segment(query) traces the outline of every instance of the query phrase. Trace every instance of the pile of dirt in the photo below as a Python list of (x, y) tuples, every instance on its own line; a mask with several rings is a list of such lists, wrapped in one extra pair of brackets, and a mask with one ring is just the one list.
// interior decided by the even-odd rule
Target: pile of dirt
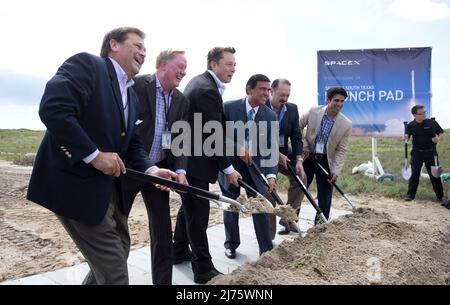
[[(262, 197), (252, 197), (248, 198), (245, 194), (241, 194), (236, 200), (241, 204), (249, 211), (252, 213), (266, 213), (273, 214), (281, 218), (291, 221), (298, 221), (298, 216), (296, 211), (289, 205), (278, 205), (274, 208), (268, 200)], [(239, 208), (232, 206), (231, 211), (235, 212), (239, 212)]]
[[(450, 215), (442, 216), (438, 225), (429, 226), (424, 223), (419, 224), (409, 221), (413, 213), (408, 213), (401, 219), (402, 207), (395, 209), (399, 212), (395, 218), (386, 212), (378, 212), (364, 206), (354, 214), (341, 217), (329, 223), (316, 226), (310, 229), (305, 237), (298, 237), (292, 241), (284, 241), (275, 250), (264, 254), (255, 262), (247, 263), (229, 274), (217, 277), (209, 284), (230, 285), (253, 284), (257, 285), (268, 284), (450, 284)], [(445, 210), (439, 209), (435, 203), (433, 207), (428, 204), (425, 208), (445, 213)], [(409, 209), (418, 207), (410, 204)]]

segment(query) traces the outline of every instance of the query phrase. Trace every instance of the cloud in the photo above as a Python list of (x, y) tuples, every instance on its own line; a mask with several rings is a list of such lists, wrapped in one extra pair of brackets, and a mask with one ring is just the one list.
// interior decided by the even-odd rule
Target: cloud
[(3, 104), (9, 103), (19, 105), (38, 105), (39, 103), (45, 87), (46, 80), (37, 76), (22, 74), (16, 72), (4, 70), (0, 70), (0, 103)]
[(38, 106), (17, 105), (11, 104), (4, 104), (0, 102), (0, 120), (1, 124), (0, 128), (15, 129), (23, 128), (35, 130), (45, 130), (45, 125), (40, 121), (38, 113)]
[(431, 22), (435, 21), (448, 19), (450, 16), (450, 12), (448, 4), (440, 1), (426, 0), (394, 0), (387, 8), (385, 12), (388, 14), (400, 17), (415, 23), (420, 22)]
[(447, 114), (450, 113), (450, 104), (448, 101), (448, 94), (450, 87), (450, 81), (443, 78), (436, 77), (432, 79), (432, 107), (431, 116), (436, 117), (437, 122), (441, 125), (442, 128), (450, 128), (450, 116)]

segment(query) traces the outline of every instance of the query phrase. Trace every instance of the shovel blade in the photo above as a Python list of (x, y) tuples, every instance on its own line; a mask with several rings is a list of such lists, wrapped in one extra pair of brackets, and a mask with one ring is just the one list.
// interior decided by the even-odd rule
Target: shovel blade
[(440, 178), (441, 174), (442, 174), (442, 170), (441, 166), (431, 166), (431, 174), (436, 178)]
[(215, 203), (216, 205), (217, 203), (218, 208), (225, 211), (230, 211), (231, 204), (220, 201), (214, 200), (211, 201)]
[(411, 167), (409, 166), (402, 168), (402, 176), (404, 180), (408, 181), (411, 177), (412, 173), (411, 172)]

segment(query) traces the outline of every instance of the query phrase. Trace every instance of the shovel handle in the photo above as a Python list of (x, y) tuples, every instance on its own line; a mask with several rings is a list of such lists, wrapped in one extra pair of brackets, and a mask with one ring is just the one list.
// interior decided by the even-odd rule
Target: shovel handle
[(288, 163), (288, 170), (301, 189), (316, 211), (319, 216), (319, 217), (323, 223), (327, 223), (327, 220), (320, 208), (303, 182), (298, 176), (293, 167)]
[(189, 193), (204, 198), (212, 200), (219, 200), (219, 195), (199, 188), (187, 185), (182, 184), (172, 180), (163, 178), (156, 176), (150, 175), (128, 168), (126, 170), (126, 175), (131, 178), (140, 181), (147, 183), (153, 183), (160, 184), (178, 191)]
[[(256, 164), (252, 161), (251, 160), (250, 167), (255, 171), (257, 176), (259, 176), (264, 185), (269, 188), (269, 186), (268, 182), (266, 178), (262, 172)], [(276, 191), (271, 191), (270, 194), (276, 202), (276, 203), (280, 205), (284, 205), (283, 201), (282, 200)]]
[(171, 188), (176, 191), (179, 191), (191, 194), (208, 200), (217, 201), (221, 201), (235, 206), (244, 213), (247, 212), (247, 209), (235, 200), (231, 199), (220, 194), (215, 193), (211, 192), (195, 187), (183, 184), (167, 179), (156, 176), (150, 175), (131, 169), (127, 168), (126, 175), (131, 178), (140, 181), (147, 183), (155, 183), (163, 185)]
[(407, 130), (407, 126), (408, 122), (406, 121), (402, 122), (404, 123), (404, 133), (405, 139), (404, 154), (404, 158), (406, 159), (408, 158), (407, 153), (408, 155), (408, 143)]
[(249, 185), (242, 180), (243, 179), (238, 179), (238, 184), (245, 189), (252, 195), (256, 197), (258, 197), (259, 193), (260, 192), (258, 192)]
[[(357, 210), (356, 209), (352, 202), (350, 200), (346, 195), (342, 189), (334, 182), (331, 182), (331, 183), (336, 189), (344, 198), (350, 205), (351, 206), (353, 211)], [(329, 179), (332, 177), (323, 166), (319, 163), (313, 158), (312, 159), (316, 166), (320, 168), (321, 172)]]

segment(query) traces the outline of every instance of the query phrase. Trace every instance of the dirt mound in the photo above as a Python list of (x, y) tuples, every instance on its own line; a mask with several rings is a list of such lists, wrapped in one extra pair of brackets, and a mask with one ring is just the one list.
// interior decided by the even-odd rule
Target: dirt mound
[(223, 285), (234, 284), (253, 284), (257, 285), (268, 284), (450, 284), (450, 227), (447, 223), (443, 230), (427, 230), (423, 227), (405, 222), (396, 220), (388, 214), (383, 212), (377, 212), (368, 208), (360, 208), (355, 214), (344, 216), (327, 224), (316, 226), (310, 229), (304, 238), (298, 237), (292, 241), (285, 241), (274, 250), (265, 254), (255, 262), (247, 263), (229, 274), (215, 278), (210, 284), (219, 284)]

